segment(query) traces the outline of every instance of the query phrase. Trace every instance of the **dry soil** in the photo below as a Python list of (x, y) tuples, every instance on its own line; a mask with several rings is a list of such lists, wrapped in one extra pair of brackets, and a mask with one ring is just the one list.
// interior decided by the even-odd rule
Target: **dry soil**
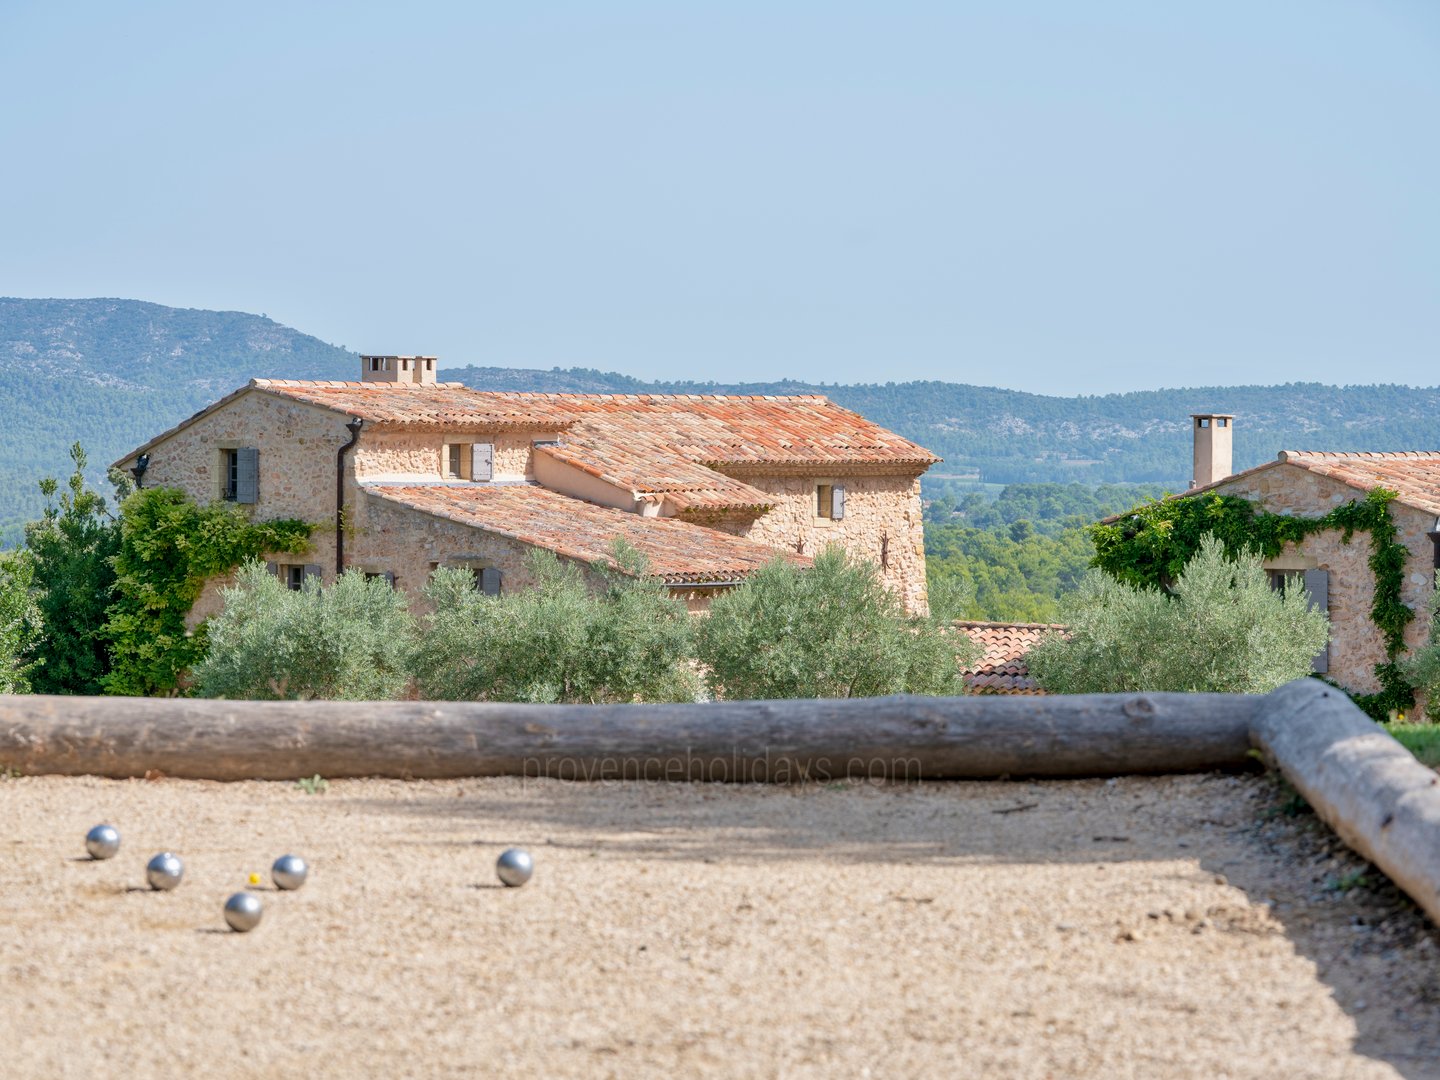
[[(1197, 776), (1113, 781), (768, 787), (498, 780), (435, 783), (335, 782), (321, 795), (284, 784), (17, 778), (0, 781), (0, 1073), (7, 1077), (180, 1076), (591, 1076), (1440, 1077), (1440, 953), (1434, 928), (1265, 777)], [(248, 936), (226, 930), (221, 903), (255, 871), (266, 876), (264, 922)], [(529, 886), (505, 890), (493, 877), (494, 858), (508, 845), (528, 846), (538, 866)], [(173, 894), (144, 888), (145, 859), (165, 848), (185, 859), (186, 879)], [(295, 894), (268, 888), (269, 862), (289, 851), (311, 860), (311, 881)], [(121, 829), (122, 852), (106, 863), (84, 858), (83, 833), (100, 821)]]

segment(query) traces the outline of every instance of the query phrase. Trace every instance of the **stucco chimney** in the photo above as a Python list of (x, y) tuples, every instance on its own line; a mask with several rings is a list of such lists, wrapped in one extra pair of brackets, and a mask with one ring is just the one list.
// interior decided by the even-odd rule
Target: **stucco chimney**
[(431, 385), (436, 383), (436, 356), (361, 355), (361, 381), (370, 382), (404, 383)]
[(1214, 483), (1231, 475), (1233, 471), (1232, 460), (1233, 414), (1192, 414), (1193, 428), (1193, 472), (1190, 485), (1192, 489)]

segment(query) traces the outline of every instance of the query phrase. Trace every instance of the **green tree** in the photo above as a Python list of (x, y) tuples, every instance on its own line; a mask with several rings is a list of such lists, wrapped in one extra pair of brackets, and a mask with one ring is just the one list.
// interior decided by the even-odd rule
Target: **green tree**
[(943, 597), (932, 618), (907, 617), (897, 596), (883, 584), (873, 563), (850, 557), (840, 546), (830, 546), (805, 570), (778, 558), (761, 569), (742, 586), (716, 599), (698, 634), (698, 657), (708, 669), (707, 680), (713, 692), (731, 699), (866, 697), (905, 692), (938, 696), (963, 692), (962, 667), (976, 660), (978, 651), (968, 639), (945, 627), (952, 610)]
[(203, 625), (191, 634), (185, 620), (207, 580), (269, 552), (304, 552), (308, 547), (312, 526), (291, 519), (252, 523), (241, 508), (221, 502), (199, 507), (181, 490), (155, 487), (134, 492), (122, 502), (118, 549), (113, 559), (116, 575), (114, 600), (105, 614), (104, 633), (110, 643), (112, 668), (102, 681), (107, 694), (152, 695), (175, 691), (187, 670), (206, 654), (206, 631)]
[(1414, 651), (1409, 658), (1401, 663), (1401, 672), (1417, 690), (1424, 693), (1427, 711), (1433, 724), (1440, 716), (1440, 679), (1440, 573), (1436, 574), (1436, 586), (1427, 602), (1428, 632), (1426, 643)]
[(195, 692), (206, 697), (261, 700), (279, 699), (386, 700), (402, 696), (409, 682), (408, 661), (414, 647), (415, 623), (408, 611), (404, 595), (383, 580), (350, 570), (328, 587), (308, 580), (302, 590), (290, 590), (258, 560), (242, 565), (234, 585), (221, 590), (225, 608), (208, 623), (208, 653), (192, 670)]
[[(78, 441), (69, 450), (74, 469), (63, 487), (53, 478), (44, 479), (39, 486), (47, 502), (41, 519), (25, 526), (25, 542), (37, 607), (44, 632), (34, 652), (38, 663), (31, 680), (35, 692), (51, 694), (99, 694), (109, 667), (109, 654), (103, 628), (115, 581), (113, 559), (119, 548), (119, 529), (103, 496), (86, 485), (85, 472), (89, 460)], [(124, 488), (117, 477), (111, 477), (123, 493)]]
[(1311, 611), (1302, 588), (1273, 589), (1258, 555), (1244, 553), (1232, 561), (1217, 538), (1206, 535), (1194, 557), (1181, 570), (1170, 593), (1123, 583), (1097, 569), (1087, 574), (1076, 591), (1062, 599), (1062, 619), (1070, 628), (1070, 636), (1050, 635), (1027, 656), (1028, 669), (1043, 688), (1058, 693), (1157, 691), (1264, 693), (1311, 672), (1311, 659), (1326, 645), (1329, 619), (1320, 611)]
[(32, 655), (40, 639), (42, 623), (32, 586), (33, 562), (24, 552), (6, 556), (0, 554), (0, 694), (28, 694), (31, 689), (31, 677), (41, 662)]
[(610, 562), (594, 565), (604, 585), (592, 590), (580, 567), (541, 550), (531, 553), (527, 565), (535, 586), (496, 597), (478, 593), (472, 571), (462, 568), (441, 568), (433, 573), (424, 593), (434, 609), (425, 619), (414, 664), (419, 692), (430, 699), (585, 703), (694, 700), (698, 686), (693, 660), (691, 619), (684, 605), (670, 597), (663, 582), (649, 575), (647, 561), (631, 547), (617, 541)]

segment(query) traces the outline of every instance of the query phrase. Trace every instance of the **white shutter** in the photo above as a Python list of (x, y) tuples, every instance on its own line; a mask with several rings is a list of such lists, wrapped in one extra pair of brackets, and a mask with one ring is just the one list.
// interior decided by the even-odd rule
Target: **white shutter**
[(258, 501), (258, 448), (241, 448), (236, 451), (236, 480), (235, 499), (236, 503), (253, 504)]
[(845, 517), (845, 488), (841, 486), (835, 486), (832, 490), (832, 518), (839, 521)]
[(476, 443), (472, 445), (471, 480), (478, 482), (487, 482), (493, 479), (493, 443)]
[[(1328, 616), (1328, 570), (1304, 570), (1303, 583), (1310, 609), (1325, 612)], [(1329, 642), (1312, 660), (1312, 670), (1318, 673), (1328, 673), (1329, 665)]]

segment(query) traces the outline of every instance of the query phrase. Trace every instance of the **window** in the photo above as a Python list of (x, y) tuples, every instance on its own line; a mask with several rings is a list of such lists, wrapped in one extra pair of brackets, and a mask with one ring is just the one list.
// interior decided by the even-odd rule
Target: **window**
[(487, 564), (482, 556), (461, 556), (430, 564), (432, 572), (443, 565), (452, 568), (468, 570), (473, 576), (473, 586), (475, 590), (489, 596), (499, 596), (502, 589), (502, 573), (499, 568)]
[(266, 564), (269, 572), (277, 576), (288, 589), (301, 592), (306, 581), (313, 578), (319, 585), (322, 580), (322, 567), (317, 564), (284, 564), (270, 562)]
[(396, 577), (393, 572), (385, 571), (376, 572), (368, 571), (364, 571), (364, 576), (367, 581), (380, 580), (386, 581), (392, 589), (396, 587)]
[(845, 510), (845, 488), (837, 485), (822, 483), (816, 486), (816, 516), (821, 519), (840, 520), (844, 518)]
[(493, 466), (494, 448), (492, 443), (446, 443), (442, 457), (442, 473), (446, 478), (487, 482), (493, 478)]
[[(1292, 588), (1300, 588), (1308, 599), (1310, 608), (1329, 614), (1328, 581), (1329, 571), (1322, 569), (1266, 569), (1272, 588), (1283, 593)], [(1329, 642), (1312, 660), (1312, 669), (1317, 673), (1329, 673)]]
[(382, 357), (370, 357), (370, 372), (380, 372), (388, 369), (388, 363), (386, 359)]
[(254, 448), (221, 449), (221, 496), (224, 500), (253, 505), (258, 501), (258, 450)]

